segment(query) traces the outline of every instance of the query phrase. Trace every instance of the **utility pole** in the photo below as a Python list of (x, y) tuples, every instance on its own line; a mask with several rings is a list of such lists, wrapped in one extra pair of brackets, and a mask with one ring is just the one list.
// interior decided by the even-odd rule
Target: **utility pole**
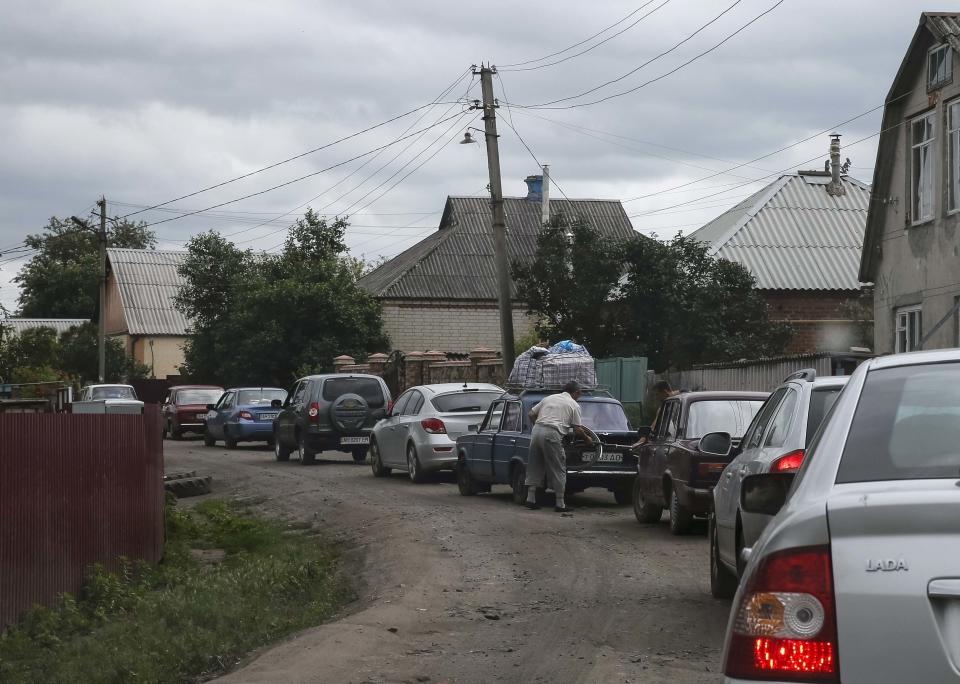
[(100, 268), (99, 295), (98, 351), (98, 383), (105, 383), (105, 357), (106, 335), (105, 331), (106, 321), (106, 283), (107, 279), (106, 268), (106, 246), (107, 242), (106, 223), (106, 201), (103, 195), (97, 203), (100, 210), (100, 229), (98, 235)]
[(505, 378), (510, 374), (514, 361), (514, 335), (513, 328), (510, 268), (507, 247), (505, 219), (498, 145), (498, 138), (495, 112), (497, 107), (493, 92), (492, 76), (495, 72), (495, 66), (481, 66), (480, 73), (483, 100), (482, 104), (489, 174), (492, 211), (492, 227), (500, 319), (502, 354)]

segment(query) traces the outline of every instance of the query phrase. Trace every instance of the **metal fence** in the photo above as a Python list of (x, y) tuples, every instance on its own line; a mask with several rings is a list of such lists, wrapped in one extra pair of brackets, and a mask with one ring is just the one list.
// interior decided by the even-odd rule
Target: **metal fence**
[(632, 425), (638, 425), (642, 423), (643, 404), (647, 388), (647, 357), (633, 357), (619, 358), (597, 359), (595, 365), (598, 384), (610, 388), (611, 393), (624, 405)]
[(98, 562), (114, 568), (119, 557), (157, 562), (162, 556), (164, 537), (163, 457), (158, 407), (148, 405), (142, 415), (0, 414), (0, 627), (11, 622), (34, 604), (49, 604), (62, 592), (78, 592), (91, 565)]

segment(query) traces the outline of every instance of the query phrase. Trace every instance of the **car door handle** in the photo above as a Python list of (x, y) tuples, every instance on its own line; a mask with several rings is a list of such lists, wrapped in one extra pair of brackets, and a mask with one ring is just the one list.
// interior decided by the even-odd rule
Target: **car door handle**
[(928, 587), (928, 596), (938, 598), (960, 598), (960, 579), (937, 579), (929, 582)]

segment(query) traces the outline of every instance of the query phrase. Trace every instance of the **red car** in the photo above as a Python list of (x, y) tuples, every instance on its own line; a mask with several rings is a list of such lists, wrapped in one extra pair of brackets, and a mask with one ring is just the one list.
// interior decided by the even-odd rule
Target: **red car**
[(224, 392), (222, 387), (210, 385), (181, 385), (170, 388), (162, 406), (163, 434), (165, 439), (168, 435), (175, 440), (180, 439), (184, 433), (189, 432), (200, 434), (206, 433), (206, 425), (205, 421), (208, 405), (216, 403)]

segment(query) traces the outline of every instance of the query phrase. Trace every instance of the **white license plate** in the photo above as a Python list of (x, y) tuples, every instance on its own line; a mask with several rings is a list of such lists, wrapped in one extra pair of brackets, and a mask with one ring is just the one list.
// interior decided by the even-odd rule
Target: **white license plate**
[(196, 419), (201, 420), (205, 420), (207, 415), (206, 413), (198, 413), (200, 414), (196, 414)]
[(602, 462), (621, 463), (623, 459), (622, 458), (622, 454), (618, 452), (608, 452), (600, 455), (598, 462)]
[(278, 415), (277, 413), (259, 413), (259, 420), (263, 421), (276, 419)]
[(341, 445), (356, 444), (369, 444), (370, 439), (369, 436), (356, 436), (352, 437), (342, 437), (340, 441)]

